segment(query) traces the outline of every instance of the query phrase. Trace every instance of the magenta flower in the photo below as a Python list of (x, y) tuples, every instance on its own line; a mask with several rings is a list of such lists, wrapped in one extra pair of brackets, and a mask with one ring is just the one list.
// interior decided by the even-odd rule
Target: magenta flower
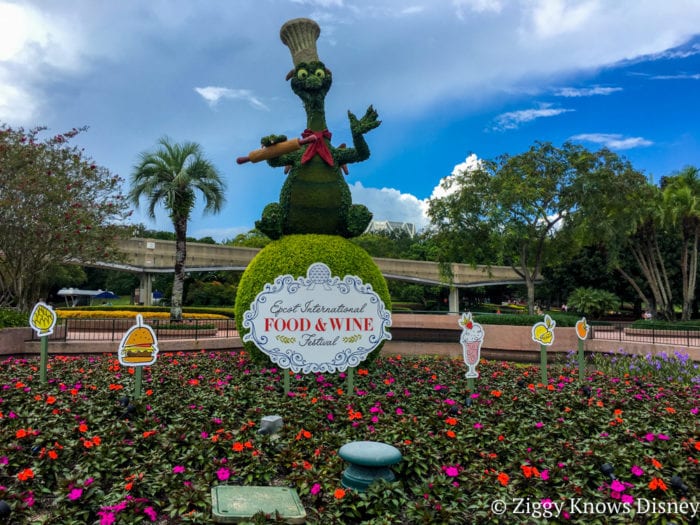
[(316, 495), (321, 491), (321, 487), (319, 483), (316, 483), (311, 487), (310, 492), (312, 495)]
[(636, 465), (633, 465), (630, 470), (631, 470), (631, 473), (638, 477), (643, 475), (644, 473), (643, 469)]
[(455, 477), (459, 475), (459, 471), (457, 467), (455, 466), (444, 466), (443, 469), (446, 475), (451, 477)]
[(179, 474), (185, 472), (185, 467), (181, 465), (178, 465), (173, 467), (172, 472), (175, 474)]
[(74, 501), (78, 499), (82, 496), (83, 490), (82, 488), (74, 488), (68, 493), (67, 497), (69, 500)]
[(540, 421), (535, 424), (535, 428), (539, 428), (538, 429), (543, 427), (544, 425), (544, 423)]
[(225, 481), (229, 479), (230, 475), (230, 471), (227, 467), (223, 467), (218, 470), (217, 470), (216, 474), (219, 480), (221, 481)]
[(157, 519), (157, 512), (150, 506), (143, 508), (144, 513), (148, 516), (151, 522), (155, 522)]
[(100, 525), (113, 525), (115, 522), (115, 516), (113, 512), (105, 511), (99, 511), (98, 514), (100, 517)]
[(630, 505), (633, 504), (634, 500), (633, 496), (628, 494), (623, 494), (621, 497), (622, 504), (623, 503), (625, 503)]
[(654, 441), (655, 437), (656, 436), (652, 433), (647, 433), (644, 438), (646, 441), (650, 442)]
[(620, 493), (625, 491), (626, 488), (624, 484), (617, 480), (613, 480), (613, 481), (610, 486), (610, 488), (612, 491)]
[(473, 426), (475, 429), (479, 429), (483, 428), (483, 425), (480, 423), (478, 422), (473, 425)]
[(403, 415), (404, 412), (402, 408), (398, 407), (397, 409), (396, 407), (395, 413), (398, 415)]
[(548, 480), (549, 478), (549, 470), (545, 469), (540, 472), (540, 478), (544, 481)]
[(656, 436), (658, 440), (668, 440), (670, 439), (669, 436), (661, 433)]

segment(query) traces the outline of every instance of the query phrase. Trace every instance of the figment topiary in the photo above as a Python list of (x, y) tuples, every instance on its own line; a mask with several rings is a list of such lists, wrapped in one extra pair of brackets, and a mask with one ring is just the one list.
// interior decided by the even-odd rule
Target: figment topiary
[[(329, 267), (333, 275), (342, 278), (346, 275), (355, 275), (371, 286), (384, 303), (387, 310), (391, 310), (390, 296), (386, 282), (378, 267), (364, 249), (339, 236), (307, 234), (308, 235), (290, 235), (269, 244), (259, 252), (244, 272), (238, 287), (235, 309), (236, 321), (241, 337), (248, 331), (243, 328), (243, 316), (266, 283), (273, 283), (278, 276), (289, 274), (296, 278), (305, 276), (310, 265), (317, 262), (323, 262)], [(268, 358), (253, 343), (245, 343), (246, 350), (259, 362), (269, 362)], [(370, 359), (377, 354), (381, 346), (370, 354)]]
[(261, 140), (264, 149), (253, 152), (247, 157), (238, 158), (238, 162), (266, 160), (271, 167), (284, 167), (288, 175), (281, 190), (279, 203), (268, 204), (263, 211), (262, 219), (256, 222), (256, 228), (274, 240), (288, 234), (316, 233), (341, 236), (347, 238), (358, 236), (364, 232), (372, 218), (372, 214), (364, 205), (352, 205), (350, 190), (343, 176), (348, 164), (365, 160), (371, 155), (363, 135), (381, 124), (372, 105), (360, 119), (348, 111), (353, 147), (346, 148), (344, 143), (337, 148), (331, 145), (331, 135), (326, 126), (324, 103), (332, 82), (332, 73), (317, 57), (316, 40), (320, 34), (320, 28), (313, 20), (301, 18), (288, 21), (281, 27), (280, 36), (284, 44), (289, 47), (295, 68), (287, 75), (293, 91), (303, 102), (307, 117), (307, 127), (301, 138), (287, 141), (284, 135), (268, 135)]

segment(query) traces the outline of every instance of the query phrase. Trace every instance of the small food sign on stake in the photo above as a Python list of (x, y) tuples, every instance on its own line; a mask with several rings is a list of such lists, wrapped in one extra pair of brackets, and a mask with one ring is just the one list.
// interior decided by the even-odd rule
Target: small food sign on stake
[(57, 315), (50, 305), (40, 301), (33, 308), (29, 320), (31, 328), (34, 329), (37, 335), (40, 339), (40, 381), (45, 384), (47, 380), (48, 352), (48, 336), (52, 334), (57, 321)]
[(547, 381), (547, 358), (546, 347), (552, 345), (554, 341), (554, 330), (556, 323), (549, 315), (545, 315), (543, 321), (534, 324), (532, 328), (532, 338), (534, 342), (540, 343), (541, 371), (542, 383), (546, 385)]
[(584, 341), (587, 337), (589, 333), (590, 327), (587, 323), (585, 317), (582, 317), (576, 324), (576, 334), (578, 338), (578, 356), (579, 378), (580, 383), (583, 383), (585, 367), (584, 358)]
[(465, 363), (468, 367), (467, 375), (469, 390), (473, 389), (473, 379), (480, 377), (476, 369), (480, 359), (480, 352), (484, 337), (484, 331), (482, 325), (473, 321), (471, 312), (463, 313), (458, 323), (462, 328), (460, 340), (463, 350), (463, 355)]
[(135, 367), (135, 385), (134, 394), (135, 398), (141, 397), (142, 367), (155, 363), (159, 349), (156, 335), (152, 328), (148, 325), (144, 324), (142, 314), (136, 315), (136, 324), (125, 333), (120, 343), (118, 351), (118, 358), (121, 365), (126, 366)]

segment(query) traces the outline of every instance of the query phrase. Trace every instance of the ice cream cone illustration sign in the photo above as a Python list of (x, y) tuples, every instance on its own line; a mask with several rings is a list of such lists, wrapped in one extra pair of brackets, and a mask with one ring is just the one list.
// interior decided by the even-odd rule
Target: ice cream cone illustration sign
[(52, 334), (57, 320), (57, 316), (51, 306), (43, 302), (38, 302), (34, 306), (29, 318), (30, 326), (36, 333), (38, 337), (44, 337)]
[(468, 367), (466, 378), (479, 378), (476, 369), (480, 359), (480, 352), (484, 337), (484, 331), (481, 325), (473, 321), (471, 311), (463, 314), (458, 323), (462, 328), (462, 333), (460, 337), (460, 342), (463, 349), (463, 355), (465, 363)]
[(126, 332), (121, 341), (118, 352), (118, 358), (120, 363), (125, 366), (132, 366), (139, 367), (154, 364), (158, 353), (158, 347), (156, 335), (152, 328), (148, 325), (144, 324), (142, 315), (138, 314), (136, 317), (136, 324)]

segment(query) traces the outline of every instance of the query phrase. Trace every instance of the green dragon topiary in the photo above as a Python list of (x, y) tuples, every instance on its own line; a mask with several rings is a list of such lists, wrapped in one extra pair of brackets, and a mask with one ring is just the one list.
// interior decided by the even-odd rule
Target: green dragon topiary
[[(279, 203), (268, 204), (263, 211), (261, 220), (256, 221), (256, 228), (275, 240), (286, 234), (318, 234), (337, 235), (348, 238), (363, 234), (373, 215), (364, 205), (352, 205), (350, 190), (343, 176), (347, 164), (366, 160), (371, 154), (363, 135), (381, 124), (372, 105), (360, 120), (353, 113), (348, 112), (354, 148), (331, 146), (331, 135), (326, 126), (324, 103), (332, 82), (332, 73), (317, 57), (316, 42), (321, 30), (314, 20), (302, 18), (288, 21), (281, 27), (280, 38), (290, 49), (295, 67), (288, 75), (293, 92), (302, 99), (307, 115), (307, 128), (302, 135), (303, 139), (287, 141), (285, 136), (273, 135), (262, 138), (263, 154), (258, 160), (266, 159), (271, 167), (287, 167), (288, 176), (281, 190)], [(292, 146), (280, 148), (283, 143)]]

